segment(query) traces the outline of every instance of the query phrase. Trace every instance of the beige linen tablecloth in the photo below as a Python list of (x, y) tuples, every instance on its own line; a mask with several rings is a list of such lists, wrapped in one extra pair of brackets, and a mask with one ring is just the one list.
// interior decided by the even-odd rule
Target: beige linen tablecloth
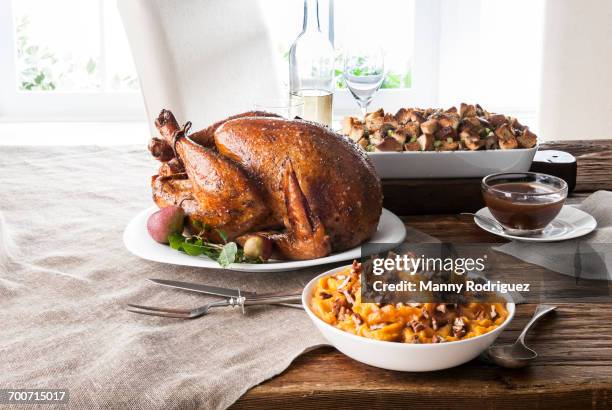
[(152, 204), (149, 181), (157, 166), (143, 147), (0, 147), (0, 388), (56, 388), (70, 390), (70, 408), (129, 408), (133, 409), (226, 408), (249, 388), (283, 371), (298, 354), (325, 342), (303, 311), (279, 307), (251, 308), (245, 317), (237, 309), (220, 309), (198, 320), (186, 321), (137, 315), (124, 310), (125, 303), (136, 302), (153, 305), (190, 307), (202, 304), (210, 299), (202, 295), (162, 288), (146, 282), (146, 278), (155, 277), (199, 282), (260, 292), (299, 292), (304, 284), (323, 268), (299, 272), (273, 273), (242, 273), (166, 265), (142, 260), (128, 253), (122, 242), (122, 230), (135, 214)]

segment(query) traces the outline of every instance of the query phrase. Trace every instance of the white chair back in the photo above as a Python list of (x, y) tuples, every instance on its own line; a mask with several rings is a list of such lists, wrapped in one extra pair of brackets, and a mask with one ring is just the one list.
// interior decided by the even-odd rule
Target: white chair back
[(195, 129), (199, 129), (230, 115), (251, 109), (255, 100), (280, 97), (282, 85), (279, 75), (280, 66), (258, 0), (118, 0), (118, 6), (132, 51), (151, 128), (154, 132), (153, 120), (163, 107), (172, 110), (180, 122), (192, 121)]

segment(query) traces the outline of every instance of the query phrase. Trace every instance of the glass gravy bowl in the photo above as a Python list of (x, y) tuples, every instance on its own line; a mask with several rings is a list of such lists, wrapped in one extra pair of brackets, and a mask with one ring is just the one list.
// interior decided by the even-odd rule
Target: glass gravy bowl
[(509, 234), (519, 236), (526, 236), (541, 233), (560, 212), (565, 202), (568, 192), (568, 187), (565, 181), (557, 177), (545, 174), (529, 172), (509, 173), (493, 174), (484, 178), (481, 185), (484, 201), (494, 218), (506, 229)]

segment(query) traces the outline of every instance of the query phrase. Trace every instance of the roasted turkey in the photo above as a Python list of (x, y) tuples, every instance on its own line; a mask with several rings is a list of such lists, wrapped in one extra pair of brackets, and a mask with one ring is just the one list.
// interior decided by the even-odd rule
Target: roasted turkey
[(248, 234), (255, 233), (264, 235), (272, 240), (277, 251), (286, 259), (299, 260), (318, 258), (357, 246), (371, 237), (376, 230), (382, 209), (382, 196), (380, 182), (366, 154), (352, 141), (322, 126), (302, 120), (288, 120), (265, 112), (249, 112), (228, 118), (198, 132), (189, 133), (190, 122), (181, 128), (172, 113), (164, 109), (155, 122), (162, 138), (153, 138), (149, 146), (151, 153), (162, 162), (158, 174), (152, 177), (153, 198), (160, 208), (175, 205), (183, 207), (192, 230), (206, 230), (211, 241), (220, 241), (219, 229), (238, 243)]

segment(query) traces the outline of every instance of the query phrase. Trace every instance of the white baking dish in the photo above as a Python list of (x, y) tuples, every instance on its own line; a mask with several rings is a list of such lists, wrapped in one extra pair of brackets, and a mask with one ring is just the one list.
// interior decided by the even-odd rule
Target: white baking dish
[(459, 178), (482, 177), (493, 173), (506, 172), (524, 172), (529, 170), (538, 146), (528, 149), (468, 151), (436, 151), (414, 152), (410, 151), (398, 152), (372, 152), (368, 153), (381, 179), (406, 179), (429, 178)]

